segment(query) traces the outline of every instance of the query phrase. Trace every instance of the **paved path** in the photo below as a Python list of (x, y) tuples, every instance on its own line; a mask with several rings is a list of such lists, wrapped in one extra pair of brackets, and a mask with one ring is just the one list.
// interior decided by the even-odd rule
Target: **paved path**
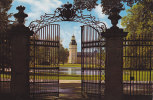
[(60, 91), (59, 98), (55, 99), (56, 100), (95, 100), (95, 98), (86, 98), (81, 95), (81, 80), (60, 80), (60, 88), (59, 93)]
[(56, 100), (84, 100), (86, 99), (82, 98), (81, 93), (81, 84), (79, 83), (69, 83), (65, 81), (64, 83), (60, 83), (60, 94), (58, 99)]
[(44, 99), (47, 100), (95, 100), (95, 98), (86, 98), (82, 96), (81, 91), (81, 80), (60, 80), (60, 86), (59, 93), (59, 97), (57, 97), (50, 99), (52, 98)]

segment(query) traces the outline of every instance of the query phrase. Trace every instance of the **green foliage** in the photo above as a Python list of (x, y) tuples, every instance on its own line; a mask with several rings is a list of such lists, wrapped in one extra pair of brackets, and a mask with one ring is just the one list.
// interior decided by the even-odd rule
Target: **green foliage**
[(73, 76), (71, 75), (67, 76), (69, 75), (65, 76), (61, 76), (60, 74), (59, 80), (81, 80), (81, 75), (77, 75)]
[[(31, 60), (30, 61), (31, 65), (34, 65), (34, 61), (36, 65), (54, 65), (59, 63), (63, 63), (63, 64), (68, 61), (69, 52), (68, 49), (63, 47), (61, 43), (59, 47), (44, 46), (47, 44), (44, 42), (40, 45), (39, 43), (35, 42), (36, 43), (38, 44), (35, 44), (37, 46), (34, 46), (34, 40), (33, 42), (32, 40), (31, 43), (32, 45), (30, 47), (30, 56), (33, 56)], [(34, 36), (30, 38), (33, 40), (35, 37), (35, 41), (41, 41), (43, 40), (41, 40), (39, 35), (36, 35), (34, 38)], [(47, 40), (49, 40), (48, 38)], [(34, 58), (35, 56), (35, 60)]]
[(69, 52), (67, 48), (64, 48), (62, 44), (60, 46), (59, 53), (59, 57), (60, 55), (59, 60), (59, 61), (64, 64), (64, 63), (68, 62), (68, 60)]
[(60, 63), (60, 67), (81, 67), (81, 64), (63, 64), (65, 65), (61, 64)]
[[(124, 67), (144, 68), (148, 68), (152, 62), (149, 62), (152, 60), (149, 58), (152, 54), (153, 48), (150, 46), (148, 46), (152, 44), (151, 41), (153, 38), (153, 15), (151, 10), (149, 10), (147, 6), (143, 3), (139, 3), (139, 4), (134, 5), (131, 9), (127, 10), (127, 16), (123, 17), (121, 21), (121, 24), (124, 28), (125, 26), (125, 31), (129, 32), (127, 38), (125, 39), (129, 40), (133, 40), (131, 41), (126, 42), (127, 45), (134, 45), (132, 46), (128, 46), (125, 48), (124, 49), (124, 55), (129, 56), (131, 56), (126, 59), (122, 59), (124, 60)], [(137, 56), (137, 60), (136, 58)], [(133, 41), (135, 42), (132, 42)]]
[(126, 27), (125, 30), (126, 31), (130, 32), (128, 33), (128, 37), (132, 36), (130, 35), (135, 36), (134, 38), (140, 34), (152, 34), (153, 30), (152, 27), (153, 29), (153, 16), (152, 11), (148, 10), (145, 5), (141, 4), (138, 4), (134, 5), (131, 9), (127, 10), (128, 15), (122, 18), (121, 25), (124, 27)]
[(5, 67), (10, 65), (11, 61), (10, 54), (11, 56), (10, 47), (10, 42), (6, 33), (9, 22), (8, 19), (10, 16), (10, 14), (8, 14), (8, 10), (9, 10), (11, 6), (12, 0), (0, 0), (0, 67)]
[(8, 14), (8, 10), (9, 10), (11, 6), (12, 0), (0, 0), (0, 33), (6, 32), (7, 25), (9, 24), (9, 20), (7, 19), (12, 15)]

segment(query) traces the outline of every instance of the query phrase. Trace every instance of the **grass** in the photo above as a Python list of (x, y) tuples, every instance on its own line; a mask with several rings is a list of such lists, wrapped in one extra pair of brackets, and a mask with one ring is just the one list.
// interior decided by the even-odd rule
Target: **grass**
[[(130, 81), (130, 75), (129, 75), (130, 73), (133, 78), (134, 76), (134, 80), (131, 81), (146, 81), (150, 80), (150, 72), (148, 71), (131, 71), (131, 74), (129, 70), (124, 70), (123, 79), (123, 81)], [(60, 75), (59, 79), (62, 80), (80, 80), (81, 79), (81, 75), (74, 75), (76, 76), (72, 75), (64, 75), (60, 74), (59, 77)], [(87, 80), (98, 80), (100, 77), (97, 75), (91, 76), (93, 75), (87, 75), (89, 76), (84, 76), (84, 79)], [(81, 67), (81, 64), (63, 64), (65, 65), (61, 64), (60, 63), (60, 67)], [(103, 76), (102, 74), (101, 80), (105, 80), (104, 74)], [(153, 81), (153, 72), (152, 70), (151, 77), (152, 75), (151, 81)], [(39, 65), (39, 67), (45, 67), (43, 65)]]
[[(65, 64), (63, 65), (63, 64), (59, 64), (59, 67), (81, 67), (81, 64)], [(89, 65), (89, 64), (84, 64), (84, 67), (88, 67), (88, 68), (91, 68), (92, 67), (93, 68), (101, 67), (97, 65)], [(37, 65), (35, 67), (57, 67), (53, 65)], [(30, 67), (32, 68), (33, 66), (32, 65)], [(102, 68), (104, 68), (103, 66)], [(58, 67), (58, 66), (57, 66)]]
[[(81, 64), (63, 64), (65, 65), (61, 64), (60, 63), (60, 67), (80, 67), (81, 69)], [(91, 68), (97, 68), (101, 66), (98, 65), (94, 65), (88, 64), (84, 64), (84, 67)], [(104, 66), (101, 67), (104, 68)]]
[[(59, 79), (62, 80), (81, 80), (81, 75), (74, 75), (76, 76), (67, 75), (61, 76), (63, 75), (59, 75)], [(146, 75), (142, 76), (142, 75), (139, 76), (138, 74), (137, 78), (135, 74), (134, 76), (134, 80), (132, 81), (149, 81), (150, 79), (150, 75)], [(94, 76), (90, 75), (91, 76), (87, 75), (89, 76), (84, 76), (84, 80), (99, 80), (100, 77), (97, 75)], [(36, 76), (36, 79), (47, 79), (52, 80), (57, 79), (57, 77), (43, 76)], [(129, 75), (125, 75), (124, 73), (123, 77), (123, 81), (130, 81), (130, 76)], [(8, 78), (9, 80), (10, 76), (11, 75), (3, 75), (5, 76), (1, 75), (1, 78)], [(105, 80), (104, 74), (103, 76), (102, 74), (101, 80)], [(30, 76), (31, 80), (33, 77), (34, 76)], [(151, 79), (151, 81), (153, 81), (153, 77)], [(152, 72), (152, 77), (153, 75), (153, 74)]]
[(61, 64), (60, 63), (60, 67), (81, 67), (81, 64), (63, 64), (65, 65)]
[[(150, 71), (131, 71), (131, 72), (128, 70), (124, 70), (123, 77), (123, 81), (130, 81), (130, 73), (133, 78), (134, 76), (134, 80), (131, 81), (149, 81), (150, 79), (150, 77), (152, 82), (153, 80), (153, 71), (151, 72), (151, 78), (150, 76)], [(81, 75), (71, 75), (61, 74), (60, 72), (59, 79), (62, 80), (81, 80)], [(84, 80), (99, 80), (100, 78), (100, 76), (98, 75), (85, 75), (84, 78)], [(43, 79), (49, 79), (51, 80), (57, 78), (55, 77), (50, 77), (51, 75), (52, 74), (44, 76), (42, 75), (36, 75), (36, 78)], [(71, 65), (71, 66), (75, 67), (73, 66), (77, 66), (77, 67), (81, 65), (79, 64), (67, 64), (63, 65), (63, 67), (67, 67)], [(5, 74), (1, 75), (3, 74), (0, 75), (0, 76), (3, 80), (3, 78), (8, 78), (9, 80), (10, 76), (11, 75)], [(105, 76), (103, 74), (101, 77), (101, 80), (105, 80)], [(33, 78), (31, 75), (30, 78)], [(41, 73), (40, 71), (39, 74)], [(47, 74), (46, 72), (45, 74)]]
[[(62, 65), (64, 64), (59, 64), (59, 67), (81, 67), (81, 64), (66, 64)], [(34, 67), (55, 67), (52, 65), (37, 65)], [(32, 68), (34, 66), (29, 66)]]
[[(129, 81), (130, 79), (130, 73), (133, 78), (134, 76), (134, 80), (132, 81), (149, 81), (150, 79), (150, 77), (152, 82), (153, 80), (153, 70), (152, 72), (148, 71), (131, 71), (131, 72), (128, 70), (123, 72), (125, 72), (123, 75), (123, 80), (125, 81)], [(149, 76), (151, 75), (151, 77)], [(150, 73), (151, 73), (151, 74), (150, 74)]]
[[(152, 82), (153, 80), (153, 70), (151, 73), (151, 77), (150, 76), (150, 72), (148, 71), (131, 71), (131, 76), (134, 77), (134, 80), (131, 81), (149, 81), (150, 79), (150, 77)], [(60, 80), (81, 80), (81, 75), (72, 75), (60, 74), (59, 77)], [(98, 75), (84, 75), (84, 80), (99, 80), (100, 78), (100, 76)], [(123, 81), (130, 81), (130, 71), (126, 71), (123, 75)], [(40, 76), (40, 78), (44, 79), (48, 79), (49, 76)], [(103, 74), (101, 77), (101, 80), (105, 80), (105, 76)]]

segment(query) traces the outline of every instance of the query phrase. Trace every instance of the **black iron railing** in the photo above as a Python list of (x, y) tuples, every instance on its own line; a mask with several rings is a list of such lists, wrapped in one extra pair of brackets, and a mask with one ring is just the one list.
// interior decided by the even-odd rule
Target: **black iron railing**
[(82, 26), (81, 41), (81, 45), (82, 49), (81, 54), (81, 70), (82, 74), (81, 78), (82, 82), (82, 92), (83, 96), (92, 96), (96, 97), (101, 98), (101, 96), (104, 96), (105, 84), (105, 53), (106, 55), (105, 48), (105, 43), (104, 39), (98, 37), (100, 37), (100, 36), (98, 32), (93, 28), (89, 26)]
[(58, 96), (59, 94), (59, 48), (60, 42), (59, 44), (60, 36), (60, 26), (56, 24), (51, 24), (49, 25), (45, 25), (47, 26), (43, 27), (32, 36), (30, 42), (30, 81), (30, 90), (31, 96), (35, 99), (46, 98), (44, 97), (51, 96)]
[(12, 60), (11, 45), (11, 41), (8, 34), (6, 33), (0, 33), (0, 93), (10, 93), (11, 73), (12, 64)]
[(150, 96), (152, 95), (153, 79), (153, 40), (151, 35), (143, 34), (144, 35), (134, 36), (130, 36), (124, 39), (123, 48), (123, 88), (124, 94), (129, 95), (141, 95), (146, 96), (146, 95)]

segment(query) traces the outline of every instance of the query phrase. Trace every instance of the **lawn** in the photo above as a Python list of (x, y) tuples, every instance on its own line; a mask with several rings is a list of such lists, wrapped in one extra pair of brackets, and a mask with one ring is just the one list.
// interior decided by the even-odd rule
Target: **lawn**
[[(81, 67), (81, 64), (59, 64), (59, 67)], [(53, 65), (37, 65), (34, 67), (56, 67)], [(30, 67), (32, 68), (34, 66), (31, 65)], [(57, 67), (58, 67), (58, 66), (57, 65)]]
[[(134, 80), (132, 79), (132, 81), (149, 81), (151, 77), (151, 81), (153, 81), (153, 70), (150, 72), (150, 71), (131, 71), (131, 72), (129, 70), (124, 71), (124, 73), (123, 73), (123, 79), (124, 81), (129, 81), (130, 80), (130, 75), (131, 75), (131, 77), (134, 77)], [(151, 73), (151, 74), (150, 74)]]
[[(131, 71), (131, 77), (134, 77), (134, 80), (131, 80), (132, 81), (149, 81), (151, 77), (151, 82), (152, 80), (153, 82), (153, 72), (152, 70), (151, 76), (150, 78), (150, 72), (148, 71)], [(81, 80), (81, 75), (72, 75), (60, 74), (59, 77), (60, 80)], [(84, 80), (99, 80), (100, 79), (99, 75), (84, 75)], [(128, 71), (124, 72), (123, 77), (123, 81), (130, 81), (130, 76), (130, 71), (126, 72)], [(48, 79), (49, 76), (38, 76), (43, 79)], [(105, 76), (103, 75), (101, 75), (101, 80), (105, 80)]]
[[(63, 64), (65, 65), (61, 64), (60, 63), (60, 67), (81, 67), (81, 64)], [(97, 68), (101, 66), (99, 65), (94, 65), (88, 64), (84, 64), (84, 67), (89, 68)], [(104, 66), (101, 67), (104, 68)]]
[[(153, 77), (151, 77), (150, 76), (150, 71), (131, 71), (131, 74), (129, 70), (124, 70), (123, 77), (123, 81), (130, 81), (130, 73), (133, 78), (134, 76), (134, 80), (131, 81), (146, 81), (150, 80), (150, 77), (151, 79), (153, 82)], [(81, 79), (81, 75), (62, 75), (60, 72), (59, 79), (62, 80), (80, 80)], [(99, 78), (99, 76), (97, 75), (91, 76), (93, 75), (88, 75), (84, 76), (84, 79), (87, 80), (98, 80)], [(81, 67), (81, 64), (63, 64), (65, 65), (61, 64), (60, 63), (60, 67)], [(105, 78), (103, 74), (101, 77), (101, 80), (104, 80)], [(39, 67), (45, 67), (43, 65), (39, 65)], [(153, 72), (152, 70), (151, 76), (153, 76)]]
[[(51, 65), (37, 65), (34, 67), (81, 67), (81, 64), (59, 64), (59, 66)], [(94, 68), (101, 67), (98, 65), (96, 65), (84, 64), (84, 67), (88, 68), (92, 68), (90, 67)], [(31, 65), (30, 67), (32, 68), (34, 66)], [(104, 68), (103, 66), (102, 68)]]
[[(123, 81), (130, 81), (130, 73), (132, 77), (135, 77), (131, 80), (134, 81), (149, 81), (151, 79), (152, 82), (153, 80), (153, 71), (152, 71), (150, 76), (150, 71), (131, 71), (131, 72), (128, 70), (124, 70), (123, 75)], [(71, 75), (61, 74), (60, 72), (59, 79), (62, 80), (81, 80), (81, 75)], [(41, 72), (40, 72), (35, 76), (38, 80), (38, 78), (41, 79), (48, 79), (50, 80), (58, 78), (57, 76), (53, 77), (51, 75), (53, 74), (43, 73), (46, 75), (41, 74)], [(98, 80), (100, 79), (99, 75), (85, 75), (84, 78), (84, 80)], [(10, 78), (10, 74), (4, 74), (2, 75), (1, 73), (0, 77), (1, 79), (5, 79)], [(101, 77), (101, 80), (104, 80), (105, 78), (105, 77), (103, 74)], [(75, 65), (75, 64), (72, 66), (77, 66), (80, 64)], [(29, 77), (32, 78), (32, 75)], [(66, 64), (65, 65), (66, 67)]]
[[(65, 76), (59, 75), (59, 79), (62, 80), (81, 80), (81, 75), (74, 75), (76, 76), (68, 75), (63, 75)], [(146, 81), (150, 80), (150, 75), (143, 75), (145, 76), (140, 75), (140, 78), (138, 75), (137, 78), (135, 74), (134, 76), (134, 81)], [(84, 80), (98, 80), (99, 78), (96, 74), (95, 76), (89, 75), (91, 76), (87, 75), (89, 76), (84, 76)], [(53, 80), (57, 78), (57, 77), (43, 76), (36, 76), (36, 79), (46, 79)], [(130, 81), (130, 77), (128, 74), (128, 76), (124, 74), (123, 77), (123, 81)], [(4, 78), (10, 78), (10, 75), (3, 75), (5, 76), (1, 75), (2, 80)], [(104, 80), (105, 79), (104, 75), (102, 75), (101, 80)], [(153, 81), (153, 77), (151, 79), (151, 81)], [(32, 76), (29, 78), (34, 78)], [(152, 72), (152, 77), (153, 75), (153, 74)]]
[(81, 64), (63, 64), (65, 65), (61, 64), (60, 63), (60, 67), (81, 67)]

